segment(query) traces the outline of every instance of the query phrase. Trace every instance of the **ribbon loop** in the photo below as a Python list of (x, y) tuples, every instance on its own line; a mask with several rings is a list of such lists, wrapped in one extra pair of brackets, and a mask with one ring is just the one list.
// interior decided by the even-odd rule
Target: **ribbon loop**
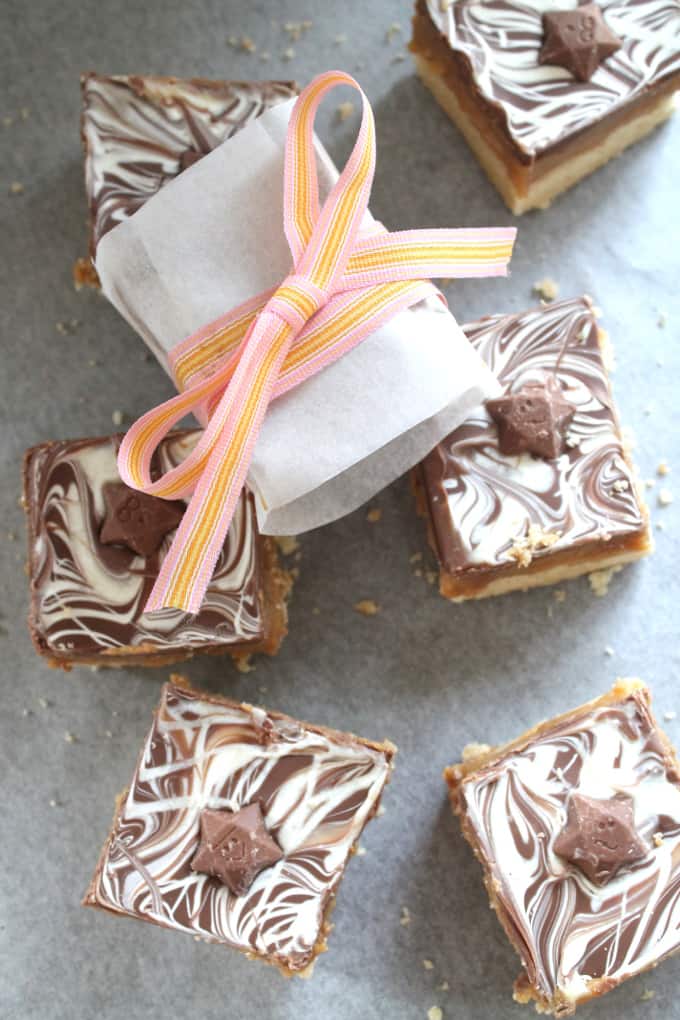
[[(389, 233), (380, 225), (365, 220), (375, 167), (375, 128), (371, 107), (361, 88), (349, 75), (337, 71), (319, 75), (301, 93), (292, 112), (287, 133), (284, 175), (284, 228), (292, 256), (292, 271), (278, 288), (252, 298), (176, 346), (170, 354), (170, 364), (180, 393), (136, 421), (121, 444), (118, 461), (121, 478), (134, 488), (169, 499), (192, 497), (146, 606), (146, 612), (172, 606), (195, 614), (199, 609), (245, 482), (253, 449), (269, 403), (345, 354), (396, 314), (438, 291), (427, 281), (434, 277), (451, 278), (506, 274), (516, 231), (512, 229), (432, 230)], [(360, 92), (363, 115), (356, 143), (346, 165), (320, 208), (313, 129), (315, 115), (322, 98), (336, 85), (348, 85)], [(153, 453), (168, 431), (191, 410), (205, 427), (199, 442), (184, 462), (153, 482), (150, 473)]]

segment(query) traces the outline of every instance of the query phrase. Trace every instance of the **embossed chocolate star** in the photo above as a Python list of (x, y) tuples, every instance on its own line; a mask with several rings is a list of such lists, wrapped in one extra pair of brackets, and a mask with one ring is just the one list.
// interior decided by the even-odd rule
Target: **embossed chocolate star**
[(103, 492), (107, 512), (100, 531), (100, 541), (104, 544), (122, 544), (141, 556), (148, 557), (158, 549), (164, 536), (177, 528), (187, 507), (180, 501), (168, 501), (136, 491), (121, 482), (105, 485)]
[(228, 886), (235, 895), (242, 895), (246, 893), (259, 872), (280, 860), (283, 855), (278, 845), (267, 831), (259, 803), (253, 803), (235, 813), (224, 810), (203, 809), (200, 817), (201, 837), (199, 846), (191, 863), (191, 869), (215, 877)]
[(538, 58), (539, 64), (555, 64), (565, 68), (580, 81), (588, 81), (599, 65), (621, 47), (622, 42), (609, 28), (598, 5), (593, 2), (568, 10), (548, 12), (543, 14), (542, 22), (544, 34), (543, 44)]
[(543, 382), (529, 383), (518, 390), (502, 397), (486, 400), (486, 406), (498, 427), (499, 448), (503, 454), (513, 455), (529, 452), (547, 459), (557, 457), (563, 450), (567, 426), (575, 414), (575, 406), (565, 399), (559, 382), (552, 376), (547, 376)]
[(573, 792), (568, 801), (567, 822), (554, 844), (555, 852), (580, 868), (582, 872), (596, 884), (603, 885), (616, 875), (621, 867), (634, 863), (646, 856), (648, 850), (638, 834), (635, 827), (632, 798), (624, 793), (607, 800), (595, 799)]

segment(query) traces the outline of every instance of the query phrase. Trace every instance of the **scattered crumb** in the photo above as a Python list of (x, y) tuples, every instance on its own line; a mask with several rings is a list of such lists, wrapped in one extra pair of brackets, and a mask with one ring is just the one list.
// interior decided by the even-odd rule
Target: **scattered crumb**
[(288, 556), (297, 551), (300, 547), (296, 537), (294, 536), (276, 536), (275, 541), (282, 555)]
[(236, 49), (239, 45), (239, 41), (237, 37), (231, 34), (227, 39), (227, 44)]
[(123, 424), (124, 416), (121, 410), (117, 409), (113, 411), (111, 416), (114, 426), (120, 426)]
[(239, 656), (233, 660), (238, 671), (243, 674), (249, 673), (255, 670), (255, 666), (251, 664), (251, 655), (246, 655), (242, 656)]
[(48, 700), (43, 697), (39, 697), (41, 698), (38, 698), (38, 703), (41, 708), (46, 709), (50, 707), (50, 704)]
[(295, 42), (300, 40), (304, 32), (308, 31), (312, 26), (312, 20), (306, 20), (301, 22), (288, 22), (284, 24), (283, 29), (288, 35), (291, 41)]
[(344, 122), (352, 115), (355, 109), (354, 104), (348, 101), (339, 104), (336, 111), (339, 121)]
[(406, 54), (401, 52), (396, 54), (392, 58), (391, 63), (400, 63), (406, 60)]
[(432, 1006), (427, 1013), (428, 1020), (442, 1020), (443, 1016), (443, 1013), (441, 1008), (437, 1006)]
[(645, 487), (645, 488), (649, 489), (653, 488), (656, 484), (656, 480), (654, 479), (646, 479), (644, 483)]
[(434, 968), (434, 963), (430, 960), (425, 958), (422, 962), (425, 970), (433, 970)]
[(340, 46), (344, 44), (347, 40), (347, 36), (344, 34), (339, 34), (335, 36), (334, 42), (336, 46)]
[(664, 838), (662, 832), (656, 832), (653, 836), (653, 840), (654, 844), (657, 848), (663, 845)]
[(401, 910), (400, 925), (405, 927), (409, 925), (411, 920), (411, 916), (408, 907), (402, 905)]
[(366, 516), (367, 521), (370, 523), (376, 523), (381, 520), (382, 514), (382, 509), (376, 507), (369, 510)]
[(22, 715), (23, 717), (27, 717), (32, 714), (28, 708), (23, 708), (22, 711)]
[(537, 524), (530, 524), (526, 536), (516, 539), (509, 551), (509, 556), (517, 562), (521, 567), (528, 567), (532, 561), (534, 552), (541, 549), (547, 549), (556, 543), (561, 536), (561, 532), (547, 531)]
[(661, 329), (665, 328), (667, 321), (666, 315), (662, 312), (660, 312), (657, 319), (657, 327)]
[(648, 989), (643, 991), (640, 997), (640, 1001), (644, 1002), (652, 1000), (655, 996), (655, 991)]
[(31, 112), (29, 107), (22, 107), (20, 110), (20, 116), (22, 120), (26, 121), (29, 117)]
[(553, 591), (553, 598), (555, 602), (562, 603), (566, 600), (567, 594), (566, 590), (562, 589), (558, 589)]
[(608, 656), (609, 657), (613, 657), (615, 653), (613, 648), (610, 646), (606, 646), (604, 649), (604, 654)]
[(662, 521), (658, 521), (655, 526), (657, 531), (664, 531), (666, 528), (666, 523)]
[(367, 851), (364, 847), (360, 846), (356, 848), (356, 856), (360, 857), (365, 855)]
[(242, 36), (240, 43), (240, 48), (245, 51), (249, 53), (254, 53), (257, 48), (255, 42), (251, 38), (247, 36)]
[(643, 410), (643, 412), (645, 416), (649, 416), (652, 414), (653, 410), (653, 404), (652, 406), (651, 404), (646, 406)]
[(8, 531), (7, 533), (7, 537), (8, 541), (12, 542), (16, 541), (16, 533), (12, 531)]
[(588, 579), (592, 592), (598, 597), (604, 597), (607, 593), (612, 577), (622, 569), (621, 564), (613, 567), (592, 572), (588, 575)]
[(64, 734), (64, 739), (67, 743), (72, 744), (76, 742), (77, 739), (73, 733), (67, 731)]
[(380, 804), (377, 809), (376, 812), (376, 817), (380, 817), (384, 815), (385, 814), (385, 810), (384, 805)]
[(671, 468), (665, 460), (662, 460), (657, 466), (656, 471), (657, 475), (664, 477), (670, 473)]
[(425, 578), (428, 584), (433, 585), (437, 579), (437, 575), (436, 571), (430, 570), (425, 570)]
[(354, 609), (359, 613), (366, 616), (373, 616), (380, 612), (380, 607), (373, 599), (363, 599), (354, 604)]
[(663, 717), (665, 721), (673, 721), (676, 717), (676, 713), (674, 710), (670, 710), (663, 713)]
[(320, 615), (321, 610), (317, 607), (313, 607), (311, 611), (313, 615), (317, 616)]
[(559, 286), (556, 281), (549, 277), (545, 278), (534, 283), (531, 292), (537, 295), (543, 300), (548, 301), (552, 301), (559, 295)]
[(49, 801), (49, 805), (51, 808), (55, 808), (59, 805), (55, 799), (50, 799)]
[(413, 576), (419, 578), (423, 577), (423, 572), (421, 568), (417, 568), (413, 570)]
[(619, 492), (619, 493), (627, 491), (630, 488), (629, 483), (626, 479), (618, 479), (613, 483), (612, 488), (615, 492)]
[(439, 985), (437, 986), (437, 990), (440, 991), (448, 991), (449, 989), (449, 985), (448, 981), (444, 981)]
[(295, 51), (292, 47), (288, 47), (282, 54), (282, 59), (289, 61), (293, 60), (295, 56)]
[(108, 729), (104, 731), (105, 738), (112, 739), (113, 735), (112, 731)]
[(266, 62), (270, 60), (270, 53), (267, 51), (262, 51), (260, 55), (260, 59), (262, 62)]
[(385, 40), (387, 44), (391, 43), (394, 37), (400, 36), (402, 32), (402, 28), (400, 24), (394, 21), (387, 30), (385, 36)]
[(14, 122), (13, 117), (8, 115), (3, 117), (3, 124), (5, 128), (7, 128), (11, 127)]
[(409, 562), (412, 564), (417, 563), (422, 561), (423, 557), (422, 552), (416, 552), (409, 557)]
[(13, 181), (10, 185), (10, 194), (16, 195), (23, 194), (25, 189), (22, 183), (17, 181)]
[(462, 751), (462, 761), (465, 763), (490, 751), (490, 745), (483, 743), (472, 742), (465, 745)]
[(666, 489), (659, 490), (657, 499), (659, 506), (664, 507), (669, 506), (673, 501), (673, 495), (670, 490)]

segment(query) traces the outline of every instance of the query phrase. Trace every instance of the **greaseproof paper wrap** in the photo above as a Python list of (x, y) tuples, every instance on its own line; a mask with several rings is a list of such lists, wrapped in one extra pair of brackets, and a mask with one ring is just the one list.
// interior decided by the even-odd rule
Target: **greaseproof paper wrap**
[[(271, 404), (254, 451), (248, 481), (255, 498), (260, 529), (265, 533), (300, 533), (326, 523), (356, 508), (416, 463), (484, 399), (499, 392), (498, 385), (439, 298), (434, 296), (400, 313), (346, 355)], [(270, 110), (210, 154), (171, 181), (130, 218), (105, 235), (97, 248), (96, 267), (105, 293), (168, 370), (168, 351), (196, 330), (252, 296), (279, 284), (291, 270), (291, 258), (283, 228), (283, 168), (287, 127), (293, 100)], [(317, 140), (319, 183), (323, 197), (337, 180), (337, 170)]]

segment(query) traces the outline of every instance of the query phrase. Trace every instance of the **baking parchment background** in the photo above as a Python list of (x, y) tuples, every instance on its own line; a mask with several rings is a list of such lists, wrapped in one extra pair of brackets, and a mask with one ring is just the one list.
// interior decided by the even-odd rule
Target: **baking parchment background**
[[(448, 809), (440, 771), (470, 740), (497, 742), (606, 689), (617, 675), (640, 675), (652, 685), (658, 714), (679, 712), (664, 725), (680, 741), (678, 570), (680, 486), (678, 381), (680, 325), (677, 164), (680, 160), (680, 120), (665, 126), (544, 211), (512, 219), (465, 145), (416, 78), (405, 52), (411, 8), (394, 0), (239, 2), (3, 0), (0, 6), (0, 286), (0, 569), (0, 1018), (32, 1018), (246, 1018), (330, 1020), (423, 1018), (437, 1004), (447, 1020), (532, 1016), (510, 1000), (518, 963), (487, 903), (480, 872)], [(241, 676), (227, 659), (198, 658), (181, 669), (201, 686), (374, 738), (391, 737), (401, 749), (384, 816), (370, 824), (339, 892), (329, 953), (319, 959), (312, 981), (285, 980), (272, 968), (159, 928), (84, 910), (78, 906), (109, 824), (115, 794), (128, 783), (166, 669), (53, 672), (33, 652), (28, 635), (19, 465), (25, 447), (45, 439), (107, 434), (116, 410), (132, 418), (171, 394), (170, 384), (129, 327), (96, 292), (72, 288), (71, 263), (86, 251), (85, 210), (78, 125), (80, 70), (250, 78), (293, 77), (301, 83), (333, 66), (358, 76), (377, 114), (378, 164), (371, 209), (389, 227), (518, 224), (519, 236), (510, 279), (447, 284), (445, 290), (458, 321), (532, 305), (531, 284), (547, 275), (559, 282), (562, 296), (591, 293), (602, 310), (618, 356), (614, 387), (623, 421), (634, 428), (642, 477), (651, 479), (663, 458), (674, 470), (648, 491), (657, 549), (653, 557), (616, 575), (606, 598), (595, 598), (585, 579), (563, 585), (564, 603), (546, 589), (463, 606), (448, 605), (415, 569), (432, 567), (406, 478), (375, 499), (383, 518), (372, 525), (364, 509), (301, 540), (300, 574), (290, 605), (290, 633), (276, 660), (258, 659), (255, 671)], [(680, 1017), (680, 957), (579, 1011), (581, 1017)], [(359, 112), (342, 122), (334, 108), (354, 95), (337, 93), (323, 108), (319, 133), (340, 165), (352, 145)], [(299, 41), (290, 41), (282, 25), (309, 19), (313, 23)], [(382, 611), (369, 619), (353, 611), (355, 601), (375, 598)], [(235, 50), (228, 36), (251, 37), (258, 51)], [(676, 490), (675, 504), (657, 507), (659, 487)], [(410, 925), (399, 924), (403, 906), (410, 910)]]

